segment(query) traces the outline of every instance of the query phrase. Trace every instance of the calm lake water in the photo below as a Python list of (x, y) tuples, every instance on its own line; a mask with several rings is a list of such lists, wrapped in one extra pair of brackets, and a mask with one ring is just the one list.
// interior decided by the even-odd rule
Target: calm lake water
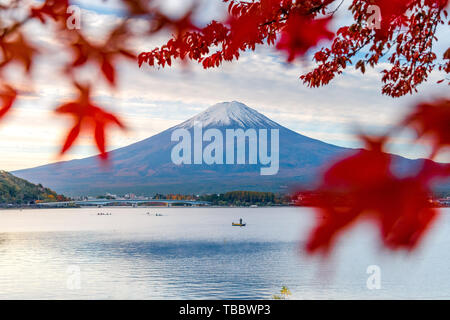
[[(0, 299), (269, 299), (285, 285), (289, 288), (294, 299), (360, 299), (401, 298), (450, 299), (450, 209), (443, 209), (441, 217), (419, 250), (412, 254), (387, 252), (379, 246), (376, 230), (367, 224), (358, 225), (342, 238), (332, 256), (326, 260), (308, 257), (301, 249), (313, 221), (312, 209), (302, 208), (93, 208), (89, 209), (14, 210), (0, 210)], [(367, 288), (367, 268), (371, 265), (379, 266), (381, 273), (381, 289), (372, 291)], [(237, 222), (241, 216), (248, 225), (244, 228), (230, 226), (232, 221)], [(113, 213), (109, 216), (97, 216), (100, 211)], [(162, 217), (153, 216), (161, 212)]]

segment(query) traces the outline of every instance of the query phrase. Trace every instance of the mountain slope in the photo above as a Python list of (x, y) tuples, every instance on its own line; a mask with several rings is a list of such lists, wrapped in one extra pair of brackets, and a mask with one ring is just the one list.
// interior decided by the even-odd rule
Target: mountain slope
[[(252, 190), (277, 192), (284, 191), (292, 185), (312, 181), (324, 165), (344, 152), (351, 150), (322, 142), (299, 134), (282, 126), (239, 102), (233, 101), (218, 104), (178, 125), (137, 143), (110, 152), (111, 163), (107, 168), (102, 166), (96, 157), (57, 163), (13, 172), (18, 176), (34, 182), (43, 184), (70, 195), (90, 194), (94, 195), (105, 192), (124, 193), (131, 192), (140, 194), (147, 193), (213, 193), (236, 190)], [(232, 165), (218, 164), (209, 165), (203, 164), (187, 164), (175, 165), (171, 159), (171, 150), (178, 142), (171, 142), (171, 134), (178, 129), (184, 129), (193, 135), (195, 123), (201, 123), (204, 130), (211, 128), (218, 129), (225, 138), (227, 129), (279, 129), (279, 170), (276, 175), (260, 176), (261, 164), (236, 164)], [(409, 163), (413, 161), (398, 157), (402, 162)]]
[(19, 204), (31, 202), (38, 200), (49, 201), (54, 201), (59, 199), (64, 201), (64, 197), (59, 195), (55, 192), (47, 188), (45, 188), (41, 185), (36, 185), (29, 182), (23, 179), (21, 179), (9, 173), (4, 171), (0, 171), (0, 204)]

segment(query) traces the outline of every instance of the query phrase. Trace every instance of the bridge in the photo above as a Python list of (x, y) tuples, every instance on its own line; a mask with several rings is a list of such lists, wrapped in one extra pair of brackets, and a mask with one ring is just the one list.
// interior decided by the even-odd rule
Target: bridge
[(125, 205), (136, 207), (140, 204), (164, 204), (169, 207), (173, 205), (179, 205), (200, 206), (209, 205), (209, 203), (205, 201), (187, 200), (156, 199), (143, 200), (121, 199), (97, 199), (93, 200), (79, 200), (60, 202), (45, 202), (36, 204), (40, 206), (55, 207), (67, 207), (72, 205), (85, 206), (104, 206), (116, 204)]

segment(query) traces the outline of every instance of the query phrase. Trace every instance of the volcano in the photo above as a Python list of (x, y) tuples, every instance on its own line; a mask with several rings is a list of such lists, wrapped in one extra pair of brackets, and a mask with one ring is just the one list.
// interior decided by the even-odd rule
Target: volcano
[[(96, 156), (82, 159), (60, 162), (13, 172), (17, 176), (35, 183), (41, 183), (61, 193), (73, 196), (80, 195), (96, 195), (108, 192), (119, 194), (130, 193), (140, 194), (169, 193), (195, 194), (210, 193), (217, 193), (235, 190), (247, 190), (281, 192), (286, 192), (295, 185), (312, 183), (326, 164), (346, 152), (352, 152), (352, 149), (343, 148), (301, 135), (275, 122), (253, 109), (239, 102), (234, 101), (220, 103), (212, 106), (203, 112), (175, 126), (144, 140), (110, 152), (110, 163), (107, 167), (102, 165)], [(195, 125), (200, 123), (204, 129), (213, 128), (226, 135), (227, 129), (258, 130), (277, 130), (279, 134), (279, 168), (274, 175), (260, 175), (261, 164), (225, 164), (187, 163), (176, 164), (172, 161), (171, 152), (178, 142), (172, 140), (172, 135), (178, 128), (194, 134)], [(414, 162), (416, 161), (398, 157), (403, 162)]]

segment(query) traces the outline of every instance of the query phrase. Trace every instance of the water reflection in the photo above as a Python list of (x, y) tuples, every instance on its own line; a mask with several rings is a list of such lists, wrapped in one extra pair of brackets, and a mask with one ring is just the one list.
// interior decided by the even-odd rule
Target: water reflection
[[(299, 254), (299, 241), (305, 237), (311, 222), (294, 208), (273, 210), (259, 209), (248, 209), (237, 214), (237, 210), (215, 209), (202, 210), (176, 209), (166, 211), (167, 219), (149, 219), (138, 211), (114, 211), (111, 217), (96, 217), (92, 211), (63, 211), (56, 210), (39, 215), (29, 212), (18, 221), (0, 214), (0, 298), (122, 299), (268, 299), (285, 285), (291, 289), (295, 298), (303, 299), (334, 298), (450, 298), (448, 269), (450, 265), (450, 218), (446, 216), (421, 253), (407, 259), (399, 259), (376, 250), (373, 245), (374, 238), (367, 229), (356, 230), (341, 243), (333, 260), (323, 263)], [(366, 288), (366, 267), (372, 264), (380, 265), (383, 275), (382, 290), (371, 291)], [(74, 275), (67, 272), (70, 266), (79, 266), (81, 289), (70, 290), (67, 284), (69, 277)], [(237, 215), (245, 215), (249, 228), (232, 228), (229, 222)]]

